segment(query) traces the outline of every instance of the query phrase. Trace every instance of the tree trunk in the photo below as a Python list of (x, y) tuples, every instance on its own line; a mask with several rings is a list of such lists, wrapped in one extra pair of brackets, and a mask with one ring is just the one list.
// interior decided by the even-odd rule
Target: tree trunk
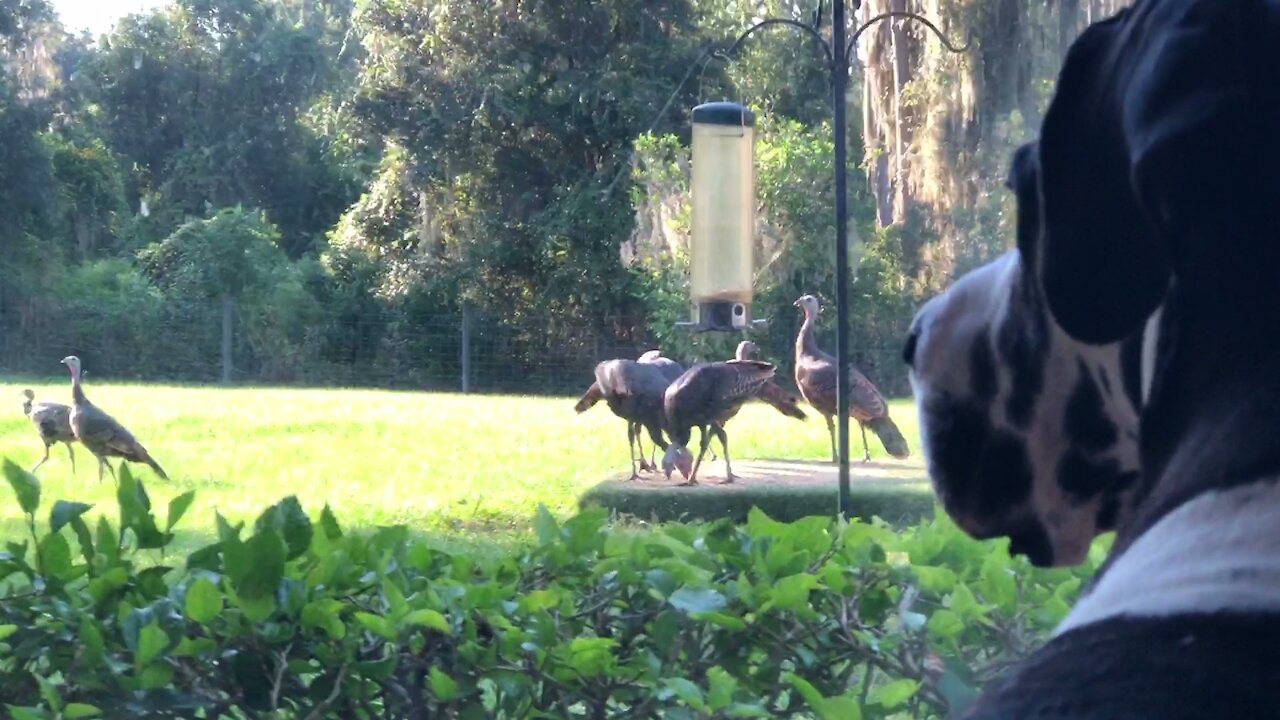
[(1080, 0), (1059, 0), (1058, 7), (1058, 50), (1059, 54), (1065, 55), (1065, 50), (1074, 39), (1079, 32), (1078, 28), (1080, 13)]
[(232, 382), (232, 327), (235, 305), (234, 297), (229, 293), (223, 293), (222, 298), (222, 335), (221, 350), (222, 384), (227, 385)]
[[(889, 91), (885, 86), (882, 66), (884, 59), (887, 32), (882, 25), (871, 28), (865, 36), (866, 57), (863, 67), (863, 143), (865, 156), (868, 160), (868, 180), (876, 202), (877, 222), (878, 227), (885, 227), (893, 223), (894, 193), (890, 165), (892, 149), (889, 145), (884, 99)], [(864, 22), (888, 8), (880, 5), (883, 0), (867, 0), (862, 9)]]
[[(888, 21), (893, 55), (894, 169), (893, 185), (894, 189), (893, 218), (894, 222), (901, 222), (905, 221), (910, 198), (907, 183), (907, 171), (906, 166), (907, 146), (910, 140), (907, 119), (903, 118), (902, 93), (910, 77), (908, 46), (909, 40), (903, 28), (904, 19), (896, 18)], [(891, 12), (905, 12), (908, 8), (905, 0), (893, 0), (890, 5)]]
[(76, 238), (80, 259), (86, 260), (94, 249), (94, 229), (92, 225), (93, 218), (85, 213), (77, 211), (74, 218), (74, 231)]

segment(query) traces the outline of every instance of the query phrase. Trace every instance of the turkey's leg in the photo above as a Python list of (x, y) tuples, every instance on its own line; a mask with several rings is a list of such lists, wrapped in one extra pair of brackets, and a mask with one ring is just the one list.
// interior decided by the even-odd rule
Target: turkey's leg
[(628, 420), (628, 425), (629, 435), (633, 436), (635, 447), (635, 456), (638, 460), (638, 472), (644, 472), (648, 470), (647, 463), (643, 451), (641, 428), (639, 424)]
[(863, 461), (864, 463), (869, 462), (870, 458), (869, 447), (867, 443), (866, 428), (865, 423), (859, 422), (861, 432), (862, 442), (864, 449), (864, 456)]
[(75, 468), (75, 458), (72, 443), (68, 442), (65, 443), (68, 453), (70, 461), (73, 477), (74, 477), (76, 471)]
[(98, 456), (99, 464), (99, 482), (103, 482), (104, 476), (103, 472), (104, 466), (110, 473), (114, 481), (118, 484), (118, 479), (114, 469), (104, 456)]
[(717, 424), (710, 426), (721, 443), (724, 455), (726, 470), (726, 477), (723, 484), (729, 484), (734, 482), (737, 478), (732, 472), (730, 461), (730, 456), (727, 444), (727, 434), (724, 428)]
[(831, 447), (831, 452), (832, 462), (834, 463), (839, 461), (836, 445), (836, 430), (834, 424), (833, 418), (830, 414), (826, 416), (826, 421), (829, 432)]
[[(627, 427), (630, 464), (632, 472), (629, 481), (637, 480), (639, 476), (636, 465), (636, 453), (637, 435), (635, 423), (628, 422)], [(640, 460), (643, 461), (643, 456)]]
[(46, 444), (44, 450), (44, 455), (43, 459), (36, 464), (31, 470), (31, 474), (35, 474), (38, 469), (49, 459), (49, 450), (50, 446)]
[(656, 450), (660, 447), (665, 452), (670, 445), (663, 438), (661, 430), (651, 425), (646, 426), (654, 446), (651, 450), (651, 455), (649, 459), (649, 466), (651, 471), (658, 472), (658, 467), (655, 461)]
[(647, 459), (643, 452), (643, 438), (645, 427), (642, 423), (636, 422), (635, 426), (637, 449), (639, 454), (640, 468), (641, 472), (657, 472), (658, 468), (653, 460), (653, 456), (656, 451), (656, 447), (651, 448), (650, 456)]

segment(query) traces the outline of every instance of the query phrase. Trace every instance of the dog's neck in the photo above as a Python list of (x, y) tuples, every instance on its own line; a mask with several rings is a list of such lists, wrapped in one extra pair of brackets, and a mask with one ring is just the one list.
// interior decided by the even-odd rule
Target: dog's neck
[[(1260, 288), (1272, 287), (1280, 276), (1280, 262), (1259, 264), (1277, 269), (1274, 277), (1265, 282), (1256, 269), (1233, 268), (1231, 272), (1174, 285), (1161, 312), (1151, 377), (1142, 380), (1152, 388), (1142, 410), (1140, 452), (1143, 476), (1135, 497), (1135, 512), (1118, 531), (1112, 554), (1102, 569), (1103, 574), (1143, 534), (1184, 503), (1209, 492), (1245, 485), (1267, 477), (1280, 477), (1280, 443), (1273, 442), (1280, 434), (1280, 311)], [(1235, 278), (1236, 285), (1223, 284), (1227, 277)], [(1274, 511), (1280, 526), (1280, 506)]]
[(1225, 611), (1280, 612), (1280, 523), (1276, 523), (1276, 508), (1280, 506), (1280, 478), (1274, 477), (1247, 485), (1204, 493), (1167, 514), (1135, 541), (1090, 588), (1055, 631), (1055, 635), (1115, 617), (1156, 617)]

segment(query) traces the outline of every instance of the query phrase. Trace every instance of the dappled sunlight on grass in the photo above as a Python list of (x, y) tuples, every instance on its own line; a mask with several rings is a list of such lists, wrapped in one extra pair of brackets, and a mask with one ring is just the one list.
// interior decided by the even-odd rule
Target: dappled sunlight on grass
[[(89, 383), (88, 396), (133, 431), (174, 480), (164, 484), (144, 466), (134, 467), (158, 507), (189, 488), (198, 490), (197, 501), (183, 526), (198, 533), (181, 540), (195, 544), (212, 533), (215, 510), (232, 520), (252, 521), (261, 510), (284, 495), (295, 494), (313, 516), (327, 501), (346, 525), (363, 526), (403, 523), (421, 530), (462, 538), (510, 537), (524, 532), (539, 502), (560, 514), (574, 511), (579, 495), (605, 478), (627, 470), (625, 425), (602, 404), (581, 415), (574, 414), (572, 398), (486, 396), (375, 390), (187, 387)], [(786, 418), (758, 403), (747, 407), (728, 426), (733, 457), (830, 460), (826, 424), (813, 412), (805, 423)], [(109, 476), (99, 485), (94, 457), (77, 445), (77, 474), (73, 479), (64, 448), (57, 446), (40, 474), (45, 498), (85, 501), (115, 512), (114, 487)], [(0, 455), (29, 468), (41, 457), (41, 441), (21, 410), (20, 389), (33, 386), (39, 400), (70, 402), (67, 384), (28, 384), (0, 382), (0, 399), (13, 398), (10, 411), (0, 411)], [(895, 402), (892, 415), (917, 451), (915, 413), (907, 402)], [(16, 503), (0, 500), (0, 532), (9, 539), (22, 530)], [(852, 456), (861, 456), (856, 423), (852, 426)], [(875, 438), (870, 436), (874, 458), (886, 456)]]

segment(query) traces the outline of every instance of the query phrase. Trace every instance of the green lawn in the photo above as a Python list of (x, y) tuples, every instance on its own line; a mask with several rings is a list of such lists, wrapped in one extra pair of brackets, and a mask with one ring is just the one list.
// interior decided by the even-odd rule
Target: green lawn
[[(602, 404), (579, 416), (571, 409), (575, 399), (333, 389), (224, 388), (92, 383), (86, 390), (93, 401), (130, 428), (171, 476), (173, 483), (163, 483), (144, 466), (134, 466), (157, 506), (187, 489), (198, 489), (196, 503), (185, 522), (181, 545), (194, 545), (212, 534), (215, 509), (231, 519), (253, 519), (267, 504), (294, 493), (313, 516), (327, 501), (345, 524), (356, 526), (401, 523), (426, 531), (460, 537), (508, 537), (524, 530), (539, 502), (559, 513), (573, 512), (580, 494), (604, 478), (627, 469), (624, 425)], [(728, 428), (735, 457), (829, 459), (826, 425), (816, 415), (801, 424), (757, 403), (744, 409)], [(34, 427), (21, 413), (21, 388), (31, 386), (40, 400), (70, 401), (67, 384), (28, 384), (8, 378), (0, 382), (0, 400), (10, 400), (8, 410), (0, 404), (0, 454), (29, 469), (40, 457), (42, 446)], [(77, 475), (73, 477), (62, 445), (40, 471), (46, 509), (54, 499), (80, 500), (115, 512), (112, 480), (99, 484), (94, 457), (77, 445)], [(7, 486), (0, 490), (0, 535), (11, 538), (21, 531), (20, 513)], [(916, 450), (915, 412), (907, 401), (894, 402), (893, 415)], [(873, 437), (873, 454), (884, 455)], [(861, 446), (855, 430), (854, 454)]]

